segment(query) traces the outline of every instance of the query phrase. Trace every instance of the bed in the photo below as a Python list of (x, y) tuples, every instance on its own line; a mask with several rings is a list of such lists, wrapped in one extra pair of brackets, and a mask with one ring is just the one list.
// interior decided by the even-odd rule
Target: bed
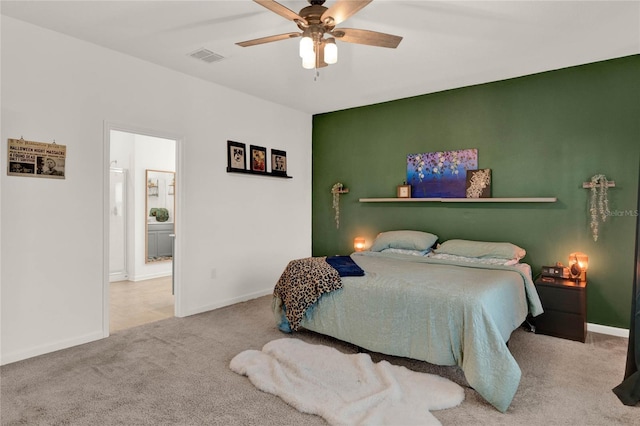
[[(525, 251), (508, 243), (490, 243), (453, 240), (451, 253), (447, 253), (446, 242), (429, 254), (429, 239), (419, 244), (408, 244), (405, 237), (399, 239), (402, 243), (376, 244), (384, 233), (378, 237), (369, 251), (353, 253), (350, 257), (356, 265), (364, 271), (364, 276), (344, 276), (340, 278), (340, 287), (329, 291), (320, 291), (317, 301), (305, 309), (304, 314), (292, 328), (285, 301), (293, 299), (281, 289), (274, 291), (273, 308), (278, 327), (285, 332), (302, 328), (337, 338), (371, 351), (420, 360), (435, 364), (461, 367), (470, 386), (502, 413), (507, 410), (518, 388), (521, 371), (506, 345), (512, 332), (524, 322), (528, 314), (535, 316), (542, 313), (542, 307), (533, 283), (529, 266), (518, 262)], [(491, 245), (487, 256), (487, 244), (509, 244), (499, 250), (503, 260), (497, 260), (495, 247)], [(291, 282), (291, 277), (283, 273), (284, 281)], [(392, 231), (414, 233), (418, 231)]]

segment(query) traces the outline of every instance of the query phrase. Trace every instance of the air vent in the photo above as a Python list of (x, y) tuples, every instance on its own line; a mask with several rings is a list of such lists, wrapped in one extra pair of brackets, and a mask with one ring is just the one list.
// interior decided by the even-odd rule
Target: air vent
[(189, 54), (189, 56), (207, 63), (211, 63), (220, 61), (224, 59), (224, 57), (209, 50), (204, 48), (201, 48)]

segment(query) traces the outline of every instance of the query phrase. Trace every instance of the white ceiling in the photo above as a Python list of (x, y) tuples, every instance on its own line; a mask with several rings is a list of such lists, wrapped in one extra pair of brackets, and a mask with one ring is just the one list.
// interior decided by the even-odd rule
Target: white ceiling
[[(321, 113), (514, 77), (640, 53), (640, 1), (425, 1), (376, 0), (337, 27), (366, 29), (403, 36), (397, 50), (338, 42), (339, 63), (321, 69), (319, 77), (314, 79), (315, 71), (302, 69), (298, 52), (298, 38), (244, 48), (237, 46), (236, 42), (298, 30), (294, 23), (249, 0), (203, 1), (4, 1), (0, 3), (2, 14), (103, 46), (172, 69), (308, 113)], [(224, 60), (209, 64), (197, 60), (187, 55), (200, 48), (205, 48), (223, 56)], [(282, 4), (297, 12), (309, 4), (302, 0), (282, 0)], [(330, 6), (334, 0), (328, 0), (325, 6)]]

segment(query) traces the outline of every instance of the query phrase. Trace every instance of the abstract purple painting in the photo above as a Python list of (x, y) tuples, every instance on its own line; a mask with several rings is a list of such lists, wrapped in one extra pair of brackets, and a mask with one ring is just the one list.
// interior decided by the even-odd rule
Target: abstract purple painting
[(464, 150), (431, 152), (418, 154), (411, 154), (407, 156), (407, 184), (411, 184), (411, 197), (416, 198), (466, 198), (466, 171), (478, 169), (477, 149), (466, 149)]

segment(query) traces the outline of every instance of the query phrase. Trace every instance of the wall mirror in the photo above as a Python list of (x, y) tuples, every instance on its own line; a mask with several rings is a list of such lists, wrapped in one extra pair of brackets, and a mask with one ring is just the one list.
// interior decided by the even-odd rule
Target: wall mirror
[(145, 263), (164, 261), (171, 261), (173, 256), (173, 242), (175, 218), (175, 172), (155, 170), (146, 170), (146, 186), (145, 190), (146, 198), (146, 215), (145, 222), (146, 250)]

